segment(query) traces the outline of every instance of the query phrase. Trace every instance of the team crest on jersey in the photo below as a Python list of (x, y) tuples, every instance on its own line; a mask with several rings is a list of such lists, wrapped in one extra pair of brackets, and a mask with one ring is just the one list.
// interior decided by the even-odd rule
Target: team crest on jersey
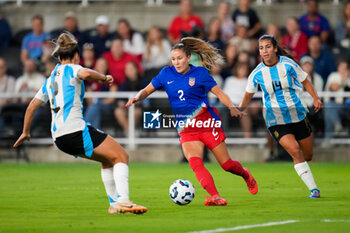
[(195, 78), (194, 77), (190, 77), (189, 80), (189, 84), (190, 86), (194, 86), (195, 84)]
[(286, 78), (286, 72), (282, 71), (279, 73), (280, 77), (284, 78), (285, 76)]

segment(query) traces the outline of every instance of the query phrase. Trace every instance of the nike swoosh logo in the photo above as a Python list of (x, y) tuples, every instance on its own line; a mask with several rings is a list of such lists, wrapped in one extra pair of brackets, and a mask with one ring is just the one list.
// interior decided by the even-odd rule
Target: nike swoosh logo
[(167, 84), (170, 84), (174, 82), (175, 81), (168, 81)]
[(218, 140), (220, 136), (215, 137), (217, 138), (213, 138), (216, 140)]

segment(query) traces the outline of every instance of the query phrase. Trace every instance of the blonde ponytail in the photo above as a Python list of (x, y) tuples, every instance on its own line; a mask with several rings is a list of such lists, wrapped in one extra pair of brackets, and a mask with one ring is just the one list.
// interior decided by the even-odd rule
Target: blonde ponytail
[(182, 43), (186, 48), (187, 49), (191, 52), (198, 54), (202, 62), (202, 65), (209, 70), (211, 70), (211, 68), (217, 64), (221, 64), (225, 63), (223, 57), (219, 54), (218, 50), (206, 42), (200, 39), (192, 37), (185, 37), (181, 39), (180, 44)]
[(73, 35), (68, 32), (63, 32), (65, 33), (61, 33), (57, 40), (55, 49), (54, 50), (52, 53), (53, 56), (58, 56), (62, 59), (61, 60), (67, 59), (71, 59), (74, 57), (75, 53), (79, 52), (78, 42), (76, 40)]

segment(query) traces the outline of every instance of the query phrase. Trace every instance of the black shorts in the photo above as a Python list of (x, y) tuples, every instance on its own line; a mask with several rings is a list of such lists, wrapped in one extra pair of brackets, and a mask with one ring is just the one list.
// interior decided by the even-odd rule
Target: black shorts
[(309, 121), (307, 117), (306, 117), (301, 121), (296, 123), (292, 123), (283, 125), (277, 125), (269, 127), (268, 129), (273, 138), (277, 141), (278, 141), (285, 135), (289, 134), (293, 134), (295, 137), (297, 141), (304, 139), (310, 136), (312, 131)]
[(93, 127), (89, 125), (84, 130), (57, 137), (55, 141), (56, 146), (62, 151), (68, 154), (76, 156), (85, 155), (90, 157), (93, 153), (93, 149), (100, 145), (104, 141), (107, 136), (103, 131), (97, 130)]

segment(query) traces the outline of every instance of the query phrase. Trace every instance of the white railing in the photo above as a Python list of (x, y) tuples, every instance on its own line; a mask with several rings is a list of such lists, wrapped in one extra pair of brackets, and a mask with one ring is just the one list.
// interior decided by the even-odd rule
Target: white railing
[[(98, 2), (98, 0), (6, 0), (3, 2), (15, 2), (18, 7), (20, 7), (26, 2), (55, 2), (59, 3), (64, 2), (75, 2), (80, 3), (81, 6), (85, 7), (89, 5), (89, 3)], [(133, 0), (133, 2), (139, 2), (144, 3), (149, 6), (159, 5), (157, 6), (159, 6), (164, 4), (163, 0)], [(262, 5), (266, 4), (267, 5), (271, 5), (273, 2), (273, 0), (255, 0), (254, 2), (258, 5)], [(204, 2), (206, 5), (210, 5), (217, 4), (223, 0), (206, 0)], [(329, 0), (329, 2), (331, 2), (335, 5), (337, 5), (341, 2), (338, 0)], [(127, 2), (127, 0), (108, 0), (106, 1), (115, 2)], [(231, 0), (232, 4), (236, 5), (238, 0)], [(176, 2), (175, 0), (173, 1)]]
[[(135, 149), (137, 145), (144, 144), (179, 144), (179, 139), (175, 137), (157, 138), (153, 138), (149, 137), (145, 138), (136, 137), (136, 134), (134, 113), (135, 109), (133, 104), (129, 109), (128, 116), (129, 127), (128, 138), (115, 138), (119, 143), (128, 145), (129, 149)], [(137, 92), (86, 92), (85, 98), (126, 98), (128, 99), (135, 96)], [(266, 144), (266, 138), (227, 138), (226, 141), (227, 144), (254, 144), (262, 146)], [(24, 98), (33, 97), (35, 93), (0, 93), (0, 98)], [(320, 92), (318, 93), (321, 98), (328, 97), (339, 97), (350, 98), (350, 92), (341, 93), (333, 92)], [(29, 143), (38, 144), (52, 144), (52, 138), (32, 138)], [(166, 99), (167, 97), (166, 92), (158, 91), (151, 94), (148, 98), (153, 99)], [(346, 138), (338, 138), (332, 139), (328, 142), (335, 144), (350, 144), (350, 138), (348, 137)], [(259, 92), (254, 95), (254, 98), (258, 98), (262, 96), (262, 92)], [(316, 139), (316, 142), (322, 142), (322, 139)]]

